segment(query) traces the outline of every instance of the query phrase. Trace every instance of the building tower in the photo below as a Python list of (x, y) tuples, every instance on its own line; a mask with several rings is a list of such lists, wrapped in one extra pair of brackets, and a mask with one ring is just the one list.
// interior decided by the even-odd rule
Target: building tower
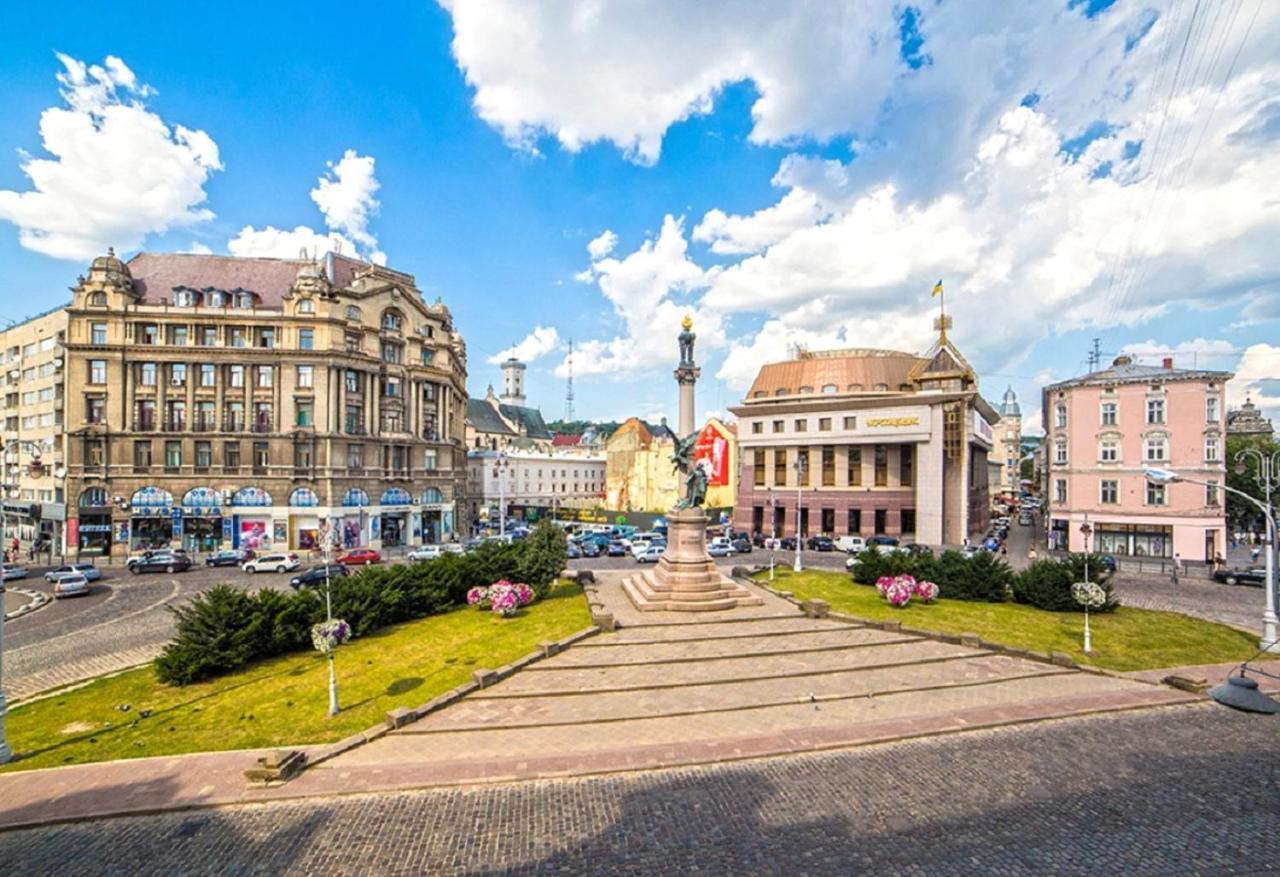
[(1022, 418), (1015, 392), (1010, 384), (1006, 390), (1000, 407), (999, 440), (999, 452), (1003, 461), (1001, 489), (1006, 492), (1016, 493), (1020, 485), (1021, 435)]
[(500, 397), (502, 403), (522, 407), (526, 407), (526, 399), (524, 387), (524, 379), (527, 365), (512, 357), (503, 362), (501, 368), (503, 375), (503, 391)]

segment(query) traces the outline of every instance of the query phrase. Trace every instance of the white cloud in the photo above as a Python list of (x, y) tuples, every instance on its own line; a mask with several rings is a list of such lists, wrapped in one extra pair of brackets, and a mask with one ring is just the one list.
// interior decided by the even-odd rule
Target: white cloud
[(487, 361), (492, 364), (500, 364), (509, 358), (513, 358), (528, 363), (556, 349), (559, 345), (559, 333), (554, 327), (547, 327), (539, 325), (519, 343), (490, 357)]
[(386, 254), (377, 248), (377, 238), (368, 230), (368, 222), (377, 212), (379, 203), (374, 196), (381, 186), (374, 174), (375, 160), (370, 156), (361, 156), (349, 148), (338, 162), (329, 162), (325, 174), (319, 178), (310, 195), (325, 217), (328, 232), (320, 232), (301, 224), (290, 231), (268, 226), (262, 229), (246, 226), (227, 244), (230, 254), (238, 256), (261, 256), (296, 259), (304, 250), (314, 258), (332, 251), (382, 264), (386, 264)]
[(785, 239), (792, 233), (827, 218), (814, 193), (795, 188), (786, 194), (778, 203), (748, 216), (731, 216), (718, 209), (711, 209), (693, 230), (692, 239), (709, 243), (713, 252), (720, 254), (748, 254), (755, 253)]
[(206, 198), (204, 186), (210, 174), (222, 167), (215, 142), (203, 131), (170, 125), (147, 109), (143, 100), (152, 93), (119, 58), (108, 56), (103, 66), (89, 64), (59, 53), (64, 70), (57, 77), (66, 107), (48, 107), (40, 116), (42, 149), (52, 158), (37, 158), (21, 153), (21, 168), (33, 187), (23, 192), (0, 190), (0, 218), (18, 226), (21, 246), (55, 258), (82, 261), (103, 253), (111, 245), (122, 251), (140, 247), (147, 235), (206, 221), (214, 214), (201, 206)]
[(205, 244), (200, 242), (193, 242), (185, 252), (192, 254), (208, 255), (213, 253), (212, 249)]
[(613, 251), (616, 246), (618, 239), (617, 235), (611, 230), (606, 230), (596, 238), (589, 242), (587, 248), (590, 258), (594, 261), (602, 259)]
[(1271, 419), (1280, 419), (1280, 346), (1260, 343), (1249, 346), (1244, 352), (1234, 370), (1235, 378), (1227, 383), (1227, 400), (1229, 406), (1236, 407), (1244, 403), (1248, 397)]
[(1236, 345), (1224, 339), (1207, 339), (1199, 337), (1170, 345), (1150, 339), (1146, 341), (1127, 344), (1120, 351), (1141, 360), (1161, 359), (1172, 356), (1176, 366), (1182, 368), (1205, 367), (1216, 367), (1216, 362), (1225, 357), (1233, 357), (1241, 352)]

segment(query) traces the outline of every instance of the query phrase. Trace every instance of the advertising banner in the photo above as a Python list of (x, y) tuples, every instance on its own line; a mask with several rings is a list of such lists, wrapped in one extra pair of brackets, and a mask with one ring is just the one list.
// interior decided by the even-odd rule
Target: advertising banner
[(699, 434), (695, 447), (695, 459), (700, 462), (704, 460), (708, 461), (709, 487), (729, 485), (729, 441), (709, 423)]

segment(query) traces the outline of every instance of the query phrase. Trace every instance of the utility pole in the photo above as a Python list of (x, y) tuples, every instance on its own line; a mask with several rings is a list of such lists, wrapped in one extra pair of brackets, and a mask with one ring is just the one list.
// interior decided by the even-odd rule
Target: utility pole
[(1087, 372), (1091, 373), (1097, 370), (1101, 361), (1100, 338), (1095, 336), (1092, 340), (1090, 350), (1087, 358), (1088, 364)]
[(573, 365), (573, 341), (571, 337), (568, 342), (568, 354), (566, 360), (568, 375), (567, 374), (566, 397), (565, 415), (564, 417), (566, 424), (573, 422), (575, 413), (574, 408)]
[(797, 499), (796, 522), (796, 544), (793, 571), (797, 573), (802, 571), (801, 547), (802, 541), (802, 520), (803, 516), (802, 505), (802, 487), (806, 469), (805, 458), (798, 455), (795, 465), (795, 470), (797, 474)]

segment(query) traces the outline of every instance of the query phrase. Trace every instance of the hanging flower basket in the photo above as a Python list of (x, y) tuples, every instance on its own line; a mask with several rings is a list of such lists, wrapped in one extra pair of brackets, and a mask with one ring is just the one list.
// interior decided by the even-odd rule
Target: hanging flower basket
[(1097, 609), (1103, 607), (1106, 603), (1107, 599), (1105, 591), (1101, 586), (1093, 582), (1076, 582), (1071, 587), (1071, 592), (1076, 602), (1087, 609)]
[(506, 617), (513, 616), (519, 608), (533, 602), (535, 595), (533, 589), (525, 583), (514, 583), (503, 579), (487, 587), (472, 588), (467, 597), (469, 604), (481, 609), (490, 609), (496, 614)]
[(311, 629), (312, 642), (315, 649), (323, 654), (328, 654), (332, 652), (339, 646), (346, 643), (351, 638), (351, 628), (345, 620), (339, 619), (333, 619), (313, 625)]

